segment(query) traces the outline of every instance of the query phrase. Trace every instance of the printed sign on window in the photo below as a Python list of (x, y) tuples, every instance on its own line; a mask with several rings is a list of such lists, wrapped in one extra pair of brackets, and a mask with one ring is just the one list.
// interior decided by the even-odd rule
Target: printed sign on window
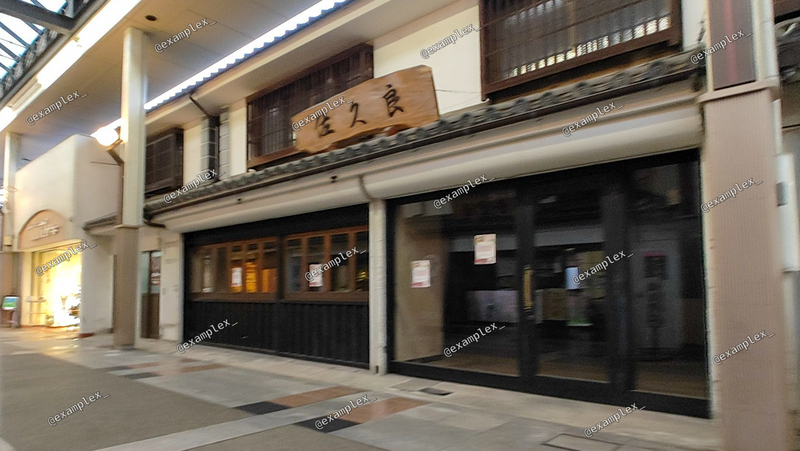
[(474, 247), (475, 251), (474, 262), (475, 265), (479, 265), (496, 264), (496, 234), (486, 234), (484, 235), (476, 235), (474, 238)]
[(412, 282), (411, 284), (412, 288), (421, 288), (430, 287), (430, 260), (411, 261), (412, 273)]
[(323, 264), (309, 264), (309, 273), (311, 274), (311, 278), (308, 286), (312, 288), (315, 287), (323, 287), (323, 281), (322, 270)]
[(232, 267), (231, 282), (231, 286), (232, 288), (241, 287), (242, 285), (242, 268), (240, 267), (234, 267), (233, 269)]

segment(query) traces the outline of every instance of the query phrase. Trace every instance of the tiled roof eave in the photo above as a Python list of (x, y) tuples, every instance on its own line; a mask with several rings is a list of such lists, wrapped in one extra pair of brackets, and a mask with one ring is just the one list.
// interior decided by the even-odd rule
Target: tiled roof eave
[(523, 121), (594, 102), (682, 80), (703, 72), (705, 68), (704, 63), (694, 65), (689, 58), (697, 51), (693, 49), (610, 74), (470, 111), (451, 118), (444, 118), (426, 125), (403, 131), (393, 136), (376, 138), (366, 142), (270, 167), (254, 173), (241, 174), (217, 183), (192, 190), (169, 203), (160, 198), (145, 204), (145, 217), (149, 218), (166, 212), (311, 175), (439, 142)]
[(86, 231), (97, 228), (117, 225), (118, 221), (117, 213), (112, 213), (107, 215), (96, 218), (88, 221), (84, 223), (83, 229)]

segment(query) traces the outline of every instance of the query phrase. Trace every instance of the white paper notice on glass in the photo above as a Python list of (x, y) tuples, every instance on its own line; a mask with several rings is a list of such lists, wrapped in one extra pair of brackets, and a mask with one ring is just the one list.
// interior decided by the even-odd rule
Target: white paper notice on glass
[(242, 268), (240, 267), (234, 267), (233, 269), (232, 267), (231, 282), (231, 287), (241, 287), (242, 285)]
[(475, 235), (474, 240), (474, 248), (475, 252), (474, 261), (474, 265), (479, 265), (496, 264), (496, 234), (486, 234), (484, 235)]
[(412, 273), (412, 282), (411, 284), (412, 288), (421, 288), (430, 287), (430, 260), (411, 261)]
[(571, 267), (567, 267), (565, 273), (565, 281), (567, 290), (576, 290), (580, 288), (580, 283), (579, 279), (576, 283), (575, 279), (577, 279), (579, 274), (579, 269), (576, 265)]
[(311, 278), (309, 281), (309, 287), (323, 287), (322, 266), (324, 265), (318, 264), (309, 264), (309, 273), (311, 274)]

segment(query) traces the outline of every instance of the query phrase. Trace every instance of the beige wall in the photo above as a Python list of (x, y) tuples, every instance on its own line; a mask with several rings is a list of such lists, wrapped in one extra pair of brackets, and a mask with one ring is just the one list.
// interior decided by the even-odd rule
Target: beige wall
[(246, 101), (243, 99), (230, 106), (229, 115), (230, 162), (230, 172), (229, 177), (246, 172), (247, 152), (247, 108)]
[[(98, 333), (111, 327), (112, 280), (113, 253), (108, 238), (90, 236), (82, 228), (86, 221), (115, 212), (119, 201), (119, 168), (105, 150), (91, 136), (73, 135), (45, 153), (18, 171), (16, 175), (15, 211), (14, 220), (15, 248), (17, 244), (16, 234), (30, 217), (40, 210), (49, 209), (56, 211), (67, 219), (62, 232), (63, 244), (86, 240), (90, 246), (97, 244), (95, 248), (85, 250), (82, 254), (81, 287), (82, 292), (81, 315), (81, 333)], [(23, 325), (27, 320), (28, 297), (33, 296), (33, 278), (38, 277), (33, 271), (32, 252), (24, 252), (20, 262), (20, 288), (22, 297)]]
[(431, 14), (384, 35), (374, 41), (374, 76), (377, 78), (396, 71), (419, 65), (427, 65), (433, 69), (434, 82), (440, 114), (467, 108), (481, 103), (480, 66), (480, 38), (478, 32), (474, 32), (457, 39), (455, 43), (440, 49), (426, 59), (421, 56), (420, 51), (427, 48), (453, 34), (455, 29), (459, 30), (472, 24), (475, 30), (480, 29), (479, 12), (477, 0), (460, 0)]
[[(445, 277), (447, 270), (448, 247), (446, 241), (440, 237), (440, 226), (434, 223), (435, 217), (425, 216), (427, 230), (419, 232), (419, 226), (411, 227), (408, 220), (401, 217), (415, 205), (400, 207), (398, 211), (396, 232), (395, 299), (395, 360), (407, 360), (443, 354), (444, 338), (443, 328)], [(431, 260), (431, 286), (427, 288), (411, 288), (411, 262), (415, 260)], [(419, 220), (413, 222), (419, 224)]]
[(184, 126), (183, 161), (183, 183), (186, 183), (196, 177), (201, 171), (201, 138), (202, 124), (198, 121), (194, 121)]
[(710, 339), (709, 359), (740, 343), (747, 337), (763, 330), (776, 336), (755, 345), (753, 349), (719, 365), (710, 365), (715, 416), (721, 424), (724, 447), (733, 451), (760, 449), (790, 450), (789, 398), (789, 375), (786, 357), (787, 338), (791, 333), (791, 322), (786, 321), (782, 284), (780, 228), (777, 205), (773, 100), (770, 92), (765, 89), (734, 96), (715, 98), (709, 95), (704, 106), (706, 121), (706, 140), (702, 156), (702, 184), (703, 200), (718, 196), (738, 183), (752, 177), (756, 183), (763, 181), (763, 185), (750, 187), (736, 197), (704, 214), (704, 227)]

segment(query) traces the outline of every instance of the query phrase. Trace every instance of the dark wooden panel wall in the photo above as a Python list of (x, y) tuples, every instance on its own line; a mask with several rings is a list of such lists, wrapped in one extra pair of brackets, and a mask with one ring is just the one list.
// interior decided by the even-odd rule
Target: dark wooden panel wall
[(226, 320), (233, 325), (212, 334), (210, 338), (203, 340), (203, 344), (216, 344), (271, 351), (281, 354), (312, 357), (323, 360), (360, 366), (368, 365), (369, 359), (369, 315), (368, 304), (364, 302), (343, 303), (337, 302), (276, 302), (272, 303), (195, 301), (186, 303), (185, 326), (187, 340)]

